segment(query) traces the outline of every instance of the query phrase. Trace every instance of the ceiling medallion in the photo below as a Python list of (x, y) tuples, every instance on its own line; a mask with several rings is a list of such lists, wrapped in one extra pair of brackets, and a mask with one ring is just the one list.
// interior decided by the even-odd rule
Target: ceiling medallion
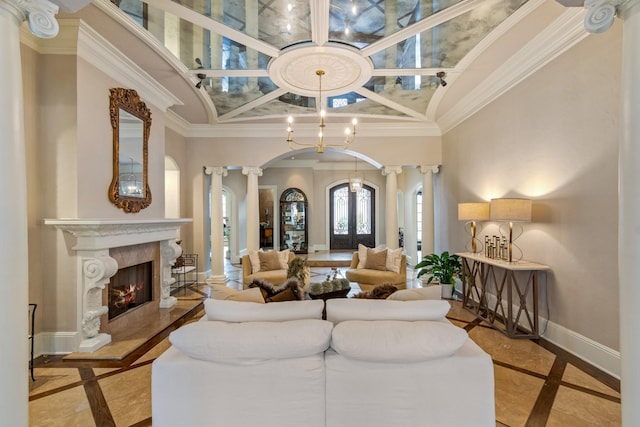
[(370, 80), (373, 70), (373, 64), (369, 59), (362, 56), (357, 49), (342, 45), (330, 44), (320, 46), (311, 43), (296, 45), (286, 49), (276, 58), (272, 59), (268, 66), (269, 77), (278, 86), (285, 89), (294, 94), (314, 97), (318, 95), (318, 82), (315, 70), (323, 70), (322, 84), (324, 96), (332, 96), (345, 94), (361, 87)]

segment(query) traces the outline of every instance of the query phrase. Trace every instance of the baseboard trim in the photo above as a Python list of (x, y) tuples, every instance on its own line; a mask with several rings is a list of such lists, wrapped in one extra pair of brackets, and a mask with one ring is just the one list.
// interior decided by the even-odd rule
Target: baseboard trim
[(574, 331), (546, 319), (540, 318), (541, 329), (545, 331), (541, 336), (548, 341), (582, 359), (601, 370), (618, 379), (621, 379), (621, 359), (620, 352), (612, 349)]
[(76, 332), (42, 332), (35, 335), (36, 340), (34, 344), (34, 356), (37, 357), (43, 355), (59, 355), (68, 354), (77, 351), (79, 345), (80, 335)]
[[(578, 333), (563, 326), (548, 320), (539, 315), (539, 331), (542, 338), (583, 360), (595, 367), (618, 379), (621, 377), (621, 357), (619, 352)], [(491, 294), (487, 294), (487, 298), (489, 302), (490, 306), (495, 306), (496, 298)], [(518, 324), (526, 330), (528, 330), (528, 324), (522, 318)], [(518, 311), (518, 306), (514, 304), (513, 309), (514, 313)], [(507, 302), (503, 299), (503, 306), (507, 308)]]

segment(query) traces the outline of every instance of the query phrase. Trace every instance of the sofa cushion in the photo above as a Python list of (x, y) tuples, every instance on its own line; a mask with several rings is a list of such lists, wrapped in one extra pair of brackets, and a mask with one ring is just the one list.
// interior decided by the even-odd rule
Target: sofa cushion
[(170, 342), (181, 351), (195, 359), (232, 364), (254, 364), (270, 359), (282, 359), (303, 357), (323, 352), (328, 348), (330, 341), (332, 326), (330, 322), (314, 319), (304, 319), (281, 322), (258, 322), (232, 323), (215, 321), (211, 322), (196, 322), (188, 324), (171, 333), (169, 337)]
[(364, 268), (367, 269), (385, 271), (387, 270), (386, 266), (387, 256), (387, 250), (376, 251), (372, 249), (367, 249), (367, 254)]
[(209, 287), (211, 293), (210, 297), (214, 299), (252, 302), (257, 303), (264, 303), (265, 301), (262, 294), (259, 289), (255, 288), (239, 291), (223, 285), (217, 284), (210, 284)]
[(361, 299), (332, 299), (326, 301), (326, 319), (336, 324), (349, 320), (398, 320), (409, 321), (432, 320), (440, 320), (444, 319), (450, 308), (449, 302), (444, 300), (395, 301), (391, 300)]
[(258, 256), (260, 261), (260, 271), (266, 271), (281, 270), (282, 268), (280, 258), (277, 252), (273, 251), (269, 251), (267, 252), (258, 252)]
[(390, 300), (408, 301), (413, 300), (425, 300), (423, 299), (439, 300), (441, 297), (441, 287), (438, 285), (434, 285), (421, 288), (415, 288), (399, 290), (390, 295), (387, 299)]
[(343, 321), (333, 328), (331, 346), (338, 353), (347, 358), (366, 361), (395, 363), (402, 362), (416, 362), (446, 357), (455, 353), (467, 341), (468, 336), (466, 331), (449, 323), (433, 321), (419, 321), (413, 322), (386, 320), (379, 321)]
[(223, 300), (208, 299), (203, 302), (208, 320), (214, 320), (232, 322), (242, 322), (271, 321), (275, 322), (302, 319), (321, 319), (324, 306), (324, 302), (320, 300), (292, 301), (276, 302), (268, 304), (260, 304), (249, 302), (243, 302)]

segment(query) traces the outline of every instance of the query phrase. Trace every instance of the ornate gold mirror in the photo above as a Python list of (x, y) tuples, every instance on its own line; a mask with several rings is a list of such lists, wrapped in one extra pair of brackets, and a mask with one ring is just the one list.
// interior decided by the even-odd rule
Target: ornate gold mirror
[(113, 132), (113, 176), (109, 191), (109, 198), (117, 206), (129, 213), (138, 212), (151, 204), (152, 198), (148, 183), (148, 144), (151, 122), (151, 114), (145, 103), (141, 101), (136, 91), (131, 89), (113, 88), (110, 91), (110, 115)]

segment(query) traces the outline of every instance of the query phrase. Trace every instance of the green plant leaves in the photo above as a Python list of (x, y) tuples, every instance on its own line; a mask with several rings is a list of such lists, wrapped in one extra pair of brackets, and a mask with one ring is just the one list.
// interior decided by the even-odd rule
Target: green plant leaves
[(460, 275), (462, 271), (462, 267), (460, 257), (454, 254), (450, 255), (448, 251), (444, 251), (441, 255), (434, 254), (430, 254), (423, 257), (422, 261), (415, 265), (414, 269), (418, 270), (417, 279), (424, 275), (431, 275), (426, 283), (430, 283), (434, 280), (438, 280), (441, 284), (454, 284), (454, 278)]

